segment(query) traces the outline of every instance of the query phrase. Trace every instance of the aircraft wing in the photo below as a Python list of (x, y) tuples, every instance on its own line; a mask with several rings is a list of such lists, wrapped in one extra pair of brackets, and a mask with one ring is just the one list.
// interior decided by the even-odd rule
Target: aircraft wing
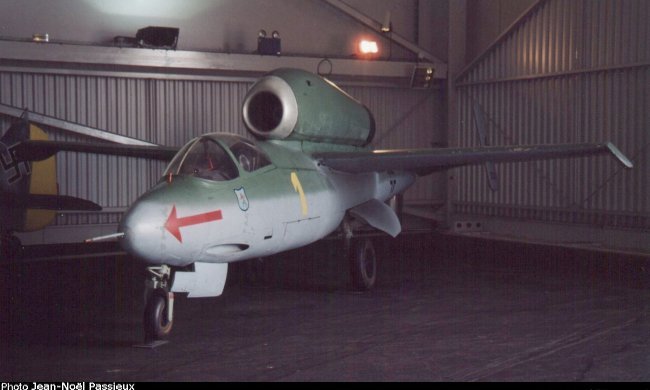
[(121, 156), (138, 157), (162, 160), (171, 160), (179, 148), (174, 147), (154, 146), (132, 145), (101, 143), (91, 143), (35, 140), (25, 140), (13, 146), (13, 150), (15, 154), (15, 158), (20, 161), (38, 161), (46, 159), (61, 151), (70, 151)]
[(61, 210), (100, 211), (102, 207), (93, 202), (79, 198), (69, 196), (41, 194), (23, 194), (19, 195), (4, 193), (0, 198), (2, 202), (10, 207), (28, 209)]
[(577, 157), (609, 153), (619, 160), (625, 167), (629, 168), (633, 166), (632, 162), (610, 142), (601, 144), (572, 144), (517, 146), (503, 146), (463, 148), (415, 149), (363, 151), (359, 152), (328, 152), (314, 153), (313, 156), (320, 164), (342, 172), (356, 173), (395, 170), (411, 171), (422, 175), (454, 167), (478, 164), (488, 162), (512, 162)]

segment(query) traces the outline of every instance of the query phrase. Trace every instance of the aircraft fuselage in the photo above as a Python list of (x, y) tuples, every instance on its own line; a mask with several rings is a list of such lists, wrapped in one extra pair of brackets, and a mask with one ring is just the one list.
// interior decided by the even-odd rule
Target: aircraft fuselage
[[(325, 237), (339, 226), (348, 210), (372, 199), (383, 201), (402, 191), (414, 182), (416, 176), (405, 172), (350, 174), (336, 172), (320, 166), (305, 153), (271, 142), (257, 142), (258, 147), (268, 154), (271, 164), (248, 173), (238, 164), (239, 176), (233, 179), (215, 181), (190, 175), (168, 175), (133, 204), (121, 223), (120, 230), (124, 232), (123, 245), (126, 250), (148, 263), (182, 266), (197, 262), (208, 263), (225, 263), (265, 256), (303, 246)], [(219, 134), (213, 138), (219, 140)]]

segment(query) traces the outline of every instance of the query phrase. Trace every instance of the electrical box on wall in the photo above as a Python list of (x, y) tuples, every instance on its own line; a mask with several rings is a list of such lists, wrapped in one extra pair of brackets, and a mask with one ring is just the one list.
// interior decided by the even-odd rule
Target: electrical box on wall
[(260, 30), (258, 34), (258, 46), (257, 50), (259, 54), (264, 55), (275, 55), (279, 56), (281, 53), (281, 40), (278, 32), (274, 30), (271, 37), (266, 37), (266, 30)]
[(113, 45), (120, 47), (141, 47), (155, 49), (159, 49), (176, 50), (179, 33), (179, 28), (171, 27), (162, 27), (150, 26), (138, 30), (135, 37), (119, 36), (115, 36), (113, 40)]
[(140, 47), (176, 50), (179, 33), (179, 28), (150, 26), (145, 28), (139, 29), (136, 34), (136, 41)]

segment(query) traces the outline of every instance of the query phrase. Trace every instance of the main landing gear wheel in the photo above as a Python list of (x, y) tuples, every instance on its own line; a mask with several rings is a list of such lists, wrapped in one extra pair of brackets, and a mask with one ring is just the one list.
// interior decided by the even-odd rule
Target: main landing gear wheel
[(145, 344), (155, 346), (168, 337), (172, 329), (173, 323), (173, 307), (174, 295), (170, 291), (171, 268), (165, 265), (159, 266), (146, 267), (150, 277), (145, 281), (145, 308), (143, 317), (143, 321), (145, 336)]
[(370, 239), (362, 239), (352, 243), (349, 254), (351, 278), (353, 287), (355, 290), (362, 291), (370, 290), (374, 287), (376, 280), (376, 270), (377, 272), (376, 257), (374, 247)]

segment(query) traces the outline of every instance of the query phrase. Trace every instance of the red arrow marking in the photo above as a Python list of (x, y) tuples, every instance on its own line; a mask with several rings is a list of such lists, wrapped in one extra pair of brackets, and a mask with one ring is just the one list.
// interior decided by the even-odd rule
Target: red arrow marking
[(214, 211), (195, 215), (181, 218), (177, 217), (175, 204), (164, 226), (168, 231), (182, 243), (182, 236), (180, 232), (180, 228), (183, 227), (221, 220), (222, 218), (222, 214), (221, 210)]

